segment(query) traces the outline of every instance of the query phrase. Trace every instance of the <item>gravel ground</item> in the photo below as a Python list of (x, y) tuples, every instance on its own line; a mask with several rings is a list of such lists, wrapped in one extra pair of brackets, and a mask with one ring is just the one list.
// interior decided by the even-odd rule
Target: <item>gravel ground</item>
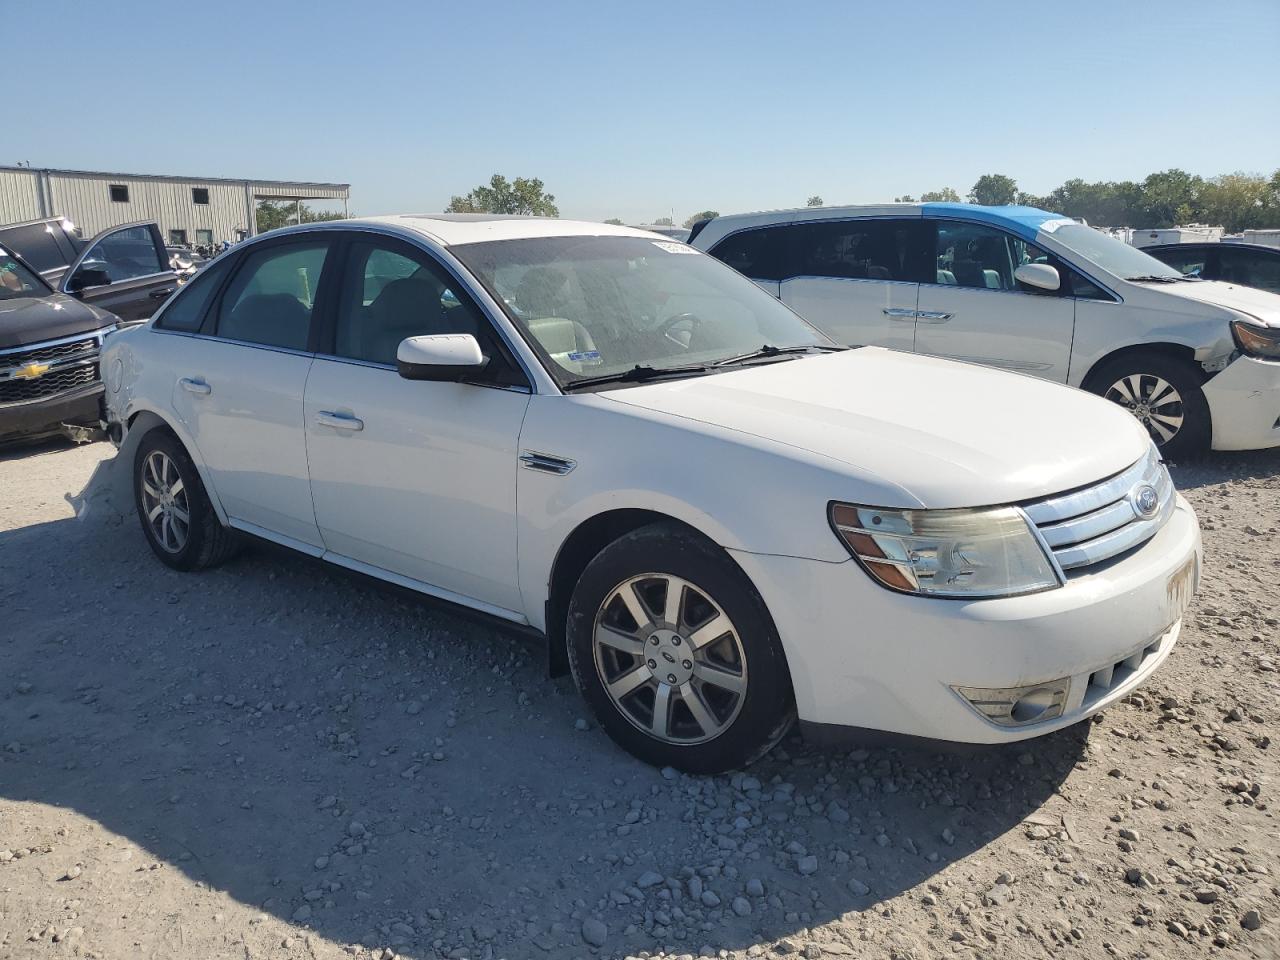
[(1174, 655), (1146, 688), (1092, 722), (1014, 750), (940, 755), (878, 748), (820, 752), (793, 739), (744, 774), (702, 779), (651, 769), (620, 753), (592, 723), (567, 680), (547, 681), (540, 651), (524, 641), (315, 562), (259, 547), (204, 575), (175, 574), (153, 559), (132, 515), (120, 511), (109, 444), (75, 448), (54, 444), (0, 454), (0, 957), (201, 958), (762, 956), (1163, 958), (1280, 957), (1280, 833), (1271, 803), (1277, 780), (1280, 666), (1280, 452), (1218, 457), (1174, 476), (1201, 514), (1208, 557), (1203, 582)]

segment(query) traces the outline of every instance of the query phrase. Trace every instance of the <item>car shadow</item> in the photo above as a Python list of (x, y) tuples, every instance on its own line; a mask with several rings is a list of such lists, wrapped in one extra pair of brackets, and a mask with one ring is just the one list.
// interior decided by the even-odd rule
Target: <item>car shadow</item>
[(64, 437), (58, 436), (42, 438), (35, 440), (24, 440), (10, 441), (0, 444), (0, 462), (16, 461), (47, 454), (60, 452), (76, 447), (76, 443)]
[(583, 917), (608, 924), (607, 956), (665, 948), (693, 954), (705, 943), (732, 950), (794, 936), (916, 888), (1033, 816), (1050, 833), (1071, 828), (1042, 809), (1087, 750), (1088, 723), (1019, 748), (947, 754), (895, 748), (816, 749), (792, 737), (743, 774), (704, 779), (655, 770), (623, 754), (591, 723), (570, 682), (546, 680), (545, 656), (528, 642), (315, 562), (253, 548), (219, 569), (196, 575), (173, 572), (152, 557), (128, 505), (118, 462), (101, 463), (71, 518), (0, 533), (0, 602), (7, 615), (0, 651), (7, 679), (0, 693), (0, 729), (17, 750), (0, 750), (0, 799), (69, 808), (120, 834), (199, 881), (339, 944), (394, 948), (402, 957), (581, 955)]
[(1216, 452), (1198, 458), (1170, 464), (1170, 471), (1178, 489), (1188, 489), (1224, 483), (1269, 478), (1280, 474), (1280, 447), (1268, 450)]

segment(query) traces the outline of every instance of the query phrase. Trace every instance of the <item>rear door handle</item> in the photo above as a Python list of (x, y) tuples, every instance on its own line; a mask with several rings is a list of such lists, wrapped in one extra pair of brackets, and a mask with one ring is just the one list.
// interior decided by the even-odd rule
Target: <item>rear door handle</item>
[(352, 431), (359, 431), (363, 429), (364, 421), (353, 416), (340, 414), (328, 411), (319, 411), (315, 418), (317, 424), (341, 430)]
[(152, 299), (161, 299), (166, 298), (174, 292), (173, 286), (152, 291), (148, 296)]
[(947, 321), (953, 317), (953, 313), (938, 311), (919, 311), (915, 314), (919, 320), (930, 323), (942, 323)]
[(211, 392), (211, 386), (201, 380), (189, 378), (182, 378), (179, 382), (183, 389), (191, 393), (202, 395), (209, 395)]
[(913, 309), (901, 308), (883, 308), (884, 315), (896, 319), (913, 319), (917, 316), (917, 312)]

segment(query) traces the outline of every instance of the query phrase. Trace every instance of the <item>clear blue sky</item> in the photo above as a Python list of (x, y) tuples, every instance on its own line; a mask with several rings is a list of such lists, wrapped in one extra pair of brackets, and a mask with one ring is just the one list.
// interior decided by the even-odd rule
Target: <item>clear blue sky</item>
[(1204, 175), (1280, 168), (1280, 0), (1006, 2), (1002, 0), (844, 0), (840, 2), (386, 2), (374, 0), (288, 4), (226, 0), (165, 3), (1, 0), (0, 71), (14, 109), (0, 130), (0, 162), (118, 171), (351, 182), (354, 213), (435, 211), (494, 173), (542, 177), (565, 216), (636, 221), (712, 208), (725, 212), (798, 205), (815, 192), (830, 202), (871, 202), (951, 185), (963, 193), (985, 171), (1011, 174), (1030, 193), (1046, 192), (1067, 178), (1127, 179), (1175, 166)]

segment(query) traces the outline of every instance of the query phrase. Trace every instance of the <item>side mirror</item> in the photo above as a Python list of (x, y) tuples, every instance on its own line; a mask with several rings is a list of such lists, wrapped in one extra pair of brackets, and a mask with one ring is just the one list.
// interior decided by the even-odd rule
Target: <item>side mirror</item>
[(70, 279), (67, 284), (67, 290), (71, 293), (76, 293), (90, 287), (108, 285), (112, 282), (107, 270), (98, 268), (82, 267)]
[(411, 380), (457, 382), (482, 369), (488, 362), (474, 336), (470, 334), (445, 334), (410, 337), (400, 342), (397, 351), (397, 366), (400, 377)]
[(1021, 283), (1034, 288), (1046, 291), (1057, 291), (1061, 285), (1061, 280), (1058, 270), (1049, 264), (1028, 263), (1020, 266), (1015, 270), (1014, 279)]

